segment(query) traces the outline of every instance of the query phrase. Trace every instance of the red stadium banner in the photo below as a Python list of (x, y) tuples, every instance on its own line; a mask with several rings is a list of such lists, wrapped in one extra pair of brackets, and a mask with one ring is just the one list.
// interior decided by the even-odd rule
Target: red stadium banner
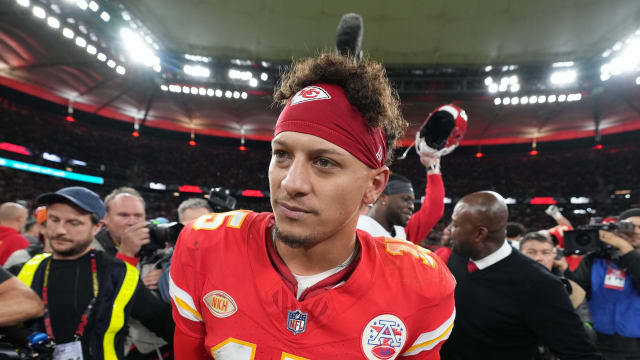
[(552, 197), (535, 197), (530, 200), (530, 204), (535, 205), (546, 205), (557, 204), (557, 201)]
[(196, 193), (203, 193), (203, 191), (199, 186), (191, 185), (181, 185), (178, 190), (181, 192)]
[(249, 197), (265, 197), (264, 193), (262, 191), (258, 190), (243, 190), (241, 194), (242, 196)]
[(0, 150), (3, 150), (29, 156), (32, 154), (30, 152), (26, 147), (6, 142), (2, 142), (1, 144), (0, 142)]

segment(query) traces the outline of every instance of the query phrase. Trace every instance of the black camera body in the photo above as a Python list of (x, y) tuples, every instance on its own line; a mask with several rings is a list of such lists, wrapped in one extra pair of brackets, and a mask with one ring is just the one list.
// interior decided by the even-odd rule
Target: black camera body
[(167, 243), (172, 247), (174, 247), (177, 241), (179, 235), (184, 226), (183, 224), (176, 222), (163, 224), (152, 222), (148, 224), (150, 242), (142, 247), (139, 254), (140, 258), (147, 258), (152, 256), (158, 250), (165, 249)]
[(595, 252), (607, 252), (611, 247), (600, 240), (599, 230), (612, 232), (616, 232), (628, 235), (633, 232), (633, 224), (627, 221), (621, 221), (617, 223), (612, 222), (602, 224), (592, 220), (589, 225), (579, 227), (575, 230), (564, 232), (564, 254), (576, 254), (580, 255)]
[(214, 212), (225, 212), (233, 210), (236, 208), (237, 200), (231, 194), (231, 190), (221, 187), (211, 188), (209, 195), (208, 203)]

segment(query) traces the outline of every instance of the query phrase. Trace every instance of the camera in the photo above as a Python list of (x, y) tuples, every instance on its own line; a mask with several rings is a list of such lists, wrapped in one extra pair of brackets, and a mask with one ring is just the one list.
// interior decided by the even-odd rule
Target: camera
[(601, 230), (629, 235), (633, 232), (633, 224), (627, 221), (621, 221), (617, 223), (611, 222), (602, 224), (600, 218), (592, 218), (589, 224), (584, 226), (579, 227), (575, 230), (564, 232), (564, 236), (565, 254), (584, 254), (594, 252), (605, 252), (611, 247), (600, 241), (599, 231)]
[(148, 225), (150, 242), (142, 247), (139, 254), (140, 258), (146, 258), (152, 256), (157, 250), (164, 249), (167, 243), (172, 247), (174, 247), (177, 241), (179, 235), (184, 226), (180, 223), (176, 222), (166, 223), (159, 223), (152, 220)]
[(231, 196), (231, 190), (221, 187), (217, 187), (210, 190), (208, 202), (214, 212), (225, 212), (230, 211), (235, 209), (237, 201), (235, 197)]

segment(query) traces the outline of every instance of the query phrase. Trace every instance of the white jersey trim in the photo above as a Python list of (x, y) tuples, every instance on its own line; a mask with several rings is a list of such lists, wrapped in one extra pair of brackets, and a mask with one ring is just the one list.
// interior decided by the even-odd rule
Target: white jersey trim
[(179, 288), (173, 281), (170, 275), (169, 277), (169, 292), (172, 299), (180, 315), (185, 318), (192, 321), (197, 322), (202, 322), (202, 315), (195, 309), (197, 309), (191, 296), (185, 291)]
[(449, 319), (448, 319), (435, 330), (421, 334), (416, 340), (401, 356), (410, 356), (415, 355), (423, 351), (431, 350), (439, 344), (449, 338), (452, 330), (456, 313), (455, 307), (453, 312)]

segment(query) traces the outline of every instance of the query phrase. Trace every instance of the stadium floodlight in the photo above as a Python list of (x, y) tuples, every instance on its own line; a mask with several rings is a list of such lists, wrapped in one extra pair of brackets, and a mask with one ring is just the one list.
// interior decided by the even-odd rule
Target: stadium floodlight
[(190, 92), (190, 88), (187, 86), (183, 86), (182, 88), (182, 92), (186, 94), (188, 94)]
[(89, 54), (94, 55), (97, 53), (97, 50), (95, 46), (91, 45), (87, 45), (86, 49)]
[(107, 59), (106, 55), (102, 53), (98, 53), (97, 58), (99, 61), (103, 62), (107, 60)]
[(547, 99), (548, 102), (550, 103), (554, 103), (556, 100), (556, 95), (549, 95)]
[(86, 1), (84, 0), (78, 0), (76, 3), (77, 6), (84, 11), (85, 10), (88, 8), (88, 5)]
[(260, 77), (262, 81), (267, 81), (268, 79), (268, 74), (263, 72)]
[(524, 96), (520, 98), (520, 103), (523, 104), (528, 104), (529, 100), (530, 99), (526, 96)]
[(196, 77), (202, 77), (206, 78), (210, 76), (210, 70), (206, 67), (201, 66), (197, 65), (192, 65), (188, 64), (183, 67), (183, 71), (188, 75)]
[(502, 92), (506, 91), (508, 87), (508, 82), (501, 82), (498, 88), (499, 91)]
[(116, 65), (115, 61), (111, 60), (110, 58), (107, 62), (107, 66), (109, 66), (111, 68), (115, 68), (116, 66)]
[(226, 91), (225, 92), (225, 97), (227, 98), (231, 98), (232, 96), (232, 92), (228, 90)]
[(203, 95), (202, 96), (206, 95), (206, 89), (204, 88), (199, 88), (198, 91), (199, 95)]
[(509, 82), (509, 77), (505, 77), (507, 76), (503, 77), (502, 76), (500, 83), (503, 84), (503, 83), (508, 84)]
[(610, 79), (611, 75), (608, 73), (602, 73), (600, 76), (601, 81), (606, 81)]
[(160, 72), (162, 68), (160, 64), (157, 64), (153, 66), (153, 70), (157, 72)]
[(196, 87), (192, 87), (190, 88), (191, 94), (198, 94), (198, 89)]
[(235, 99), (241, 98), (240, 97), (240, 92), (236, 91), (234, 91), (233, 96)]
[(85, 47), (87, 44), (86, 40), (84, 38), (80, 37), (76, 37), (75, 42), (77, 46), (81, 47)]
[(544, 95), (540, 95), (542, 96), (538, 96), (537, 101), (538, 103), (542, 103), (541, 104), (546, 102), (547, 101), (547, 97)]
[(502, 102), (503, 101), (499, 98), (495, 98), (494, 100), (494, 104), (496, 105), (500, 105)]
[(490, 72), (493, 68), (493, 67), (489, 65), (490, 66), (487, 66), (484, 68), (485, 72)]
[(567, 96), (564, 94), (562, 94), (558, 96), (558, 102), (564, 102), (566, 100)]
[(163, 91), (167, 91), (169, 90), (168, 86), (167, 86), (163, 84), (163, 85), (160, 86), (161, 90)]
[(635, 80), (635, 84), (638, 85), (640, 85), (640, 77), (637, 77)]
[(34, 6), (32, 10), (34, 16), (38, 18), (43, 19), (46, 17), (46, 12), (42, 7), (38, 6)]
[(529, 103), (532, 104), (536, 104), (538, 100), (538, 97), (534, 95), (529, 97)]
[(510, 91), (514, 93), (519, 91), (520, 89), (520, 85), (517, 83), (512, 85), (511, 84)]
[(493, 81), (492, 77), (486, 77), (484, 80), (484, 84), (487, 86), (491, 85), (493, 82)]
[(557, 68), (567, 67), (571, 67), (574, 66), (574, 62), (572, 61), (566, 61), (562, 62), (556, 62), (552, 64), (552, 67)]
[(123, 66), (119, 65), (116, 68), (116, 72), (121, 75), (124, 75), (126, 73), (126, 69)]
[(512, 75), (509, 79), (509, 84), (512, 85), (518, 84), (518, 79), (517, 75)]
[(105, 11), (103, 11), (100, 16), (103, 21), (108, 22), (110, 19), (110, 15)]
[(120, 35), (123, 40), (125, 48), (129, 54), (129, 56), (133, 61), (141, 63), (147, 66), (152, 67), (160, 63), (160, 59), (156, 55), (139, 36), (136, 32), (126, 27), (125, 27), (120, 30)]
[(29, 7), (30, 5), (30, 1), (28, 0), (17, 0), (17, 3), (22, 6), (25, 7)]
[(511, 99), (511, 104), (515, 105), (519, 104), (519, 99), (518, 97), (514, 97), (512, 98)]
[(52, 28), (57, 29), (60, 27), (60, 22), (57, 18), (49, 16), (47, 20), (47, 24)]
[(494, 93), (498, 92), (498, 85), (497, 83), (493, 83), (489, 85), (488, 89), (490, 93)]
[(257, 87), (258, 85), (258, 80), (254, 78), (251, 78), (249, 81), (249, 85), (252, 87)]
[(612, 51), (613, 50), (608, 49), (607, 50), (603, 52), (602, 57), (605, 58), (611, 55)]
[(213, 89), (207, 89), (207, 96), (211, 96), (210, 97), (214, 96), (214, 92), (215, 93)]
[(563, 70), (561, 71), (557, 71), (552, 73), (550, 78), (550, 82), (553, 84), (558, 85), (563, 85), (570, 84), (576, 81), (577, 76), (577, 72), (574, 70)]
[(94, 1), (90, 1), (90, 4), (89, 2), (88, 6), (92, 11), (97, 12), (99, 8), (99, 5)]
[(125, 11), (121, 13), (122, 18), (126, 21), (130, 21), (131, 19), (131, 18), (128, 12)]
[(180, 93), (182, 92), (182, 88), (178, 85), (173, 84), (169, 86), (169, 91), (176, 93)]
[(223, 93), (222, 90), (218, 89), (216, 89), (215, 92), (215, 96), (218, 97), (222, 97)]
[(241, 94), (241, 98), (243, 99), (247, 99), (248, 95), (246, 92), (242, 92)]
[(613, 51), (618, 51), (622, 49), (622, 44), (621, 42), (617, 42), (612, 48)]
[(511, 103), (511, 99), (507, 97), (505, 97), (504, 99), (503, 97), (502, 103), (505, 105), (509, 105)]

